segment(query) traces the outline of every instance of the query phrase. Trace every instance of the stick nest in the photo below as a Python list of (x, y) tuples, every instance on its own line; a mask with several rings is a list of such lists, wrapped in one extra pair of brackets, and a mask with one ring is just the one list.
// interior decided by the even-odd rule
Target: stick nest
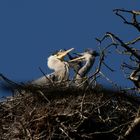
[(3, 101), (0, 102), (0, 139), (3, 140), (20, 140), (24, 139), (29, 140), (36, 140), (59, 139), (64, 139), (68, 140), (79, 139), (92, 139), (96, 140), (103, 139), (114, 140), (127, 139), (140, 140), (140, 123), (134, 124), (136, 120), (140, 118), (139, 109), (139, 105), (140, 103), (138, 99), (129, 95), (119, 92), (105, 89), (100, 86), (86, 90), (73, 88), (67, 88), (60, 85), (55, 87), (31, 87), (27, 88), (23, 91), (17, 90), (14, 96), (8, 97)]

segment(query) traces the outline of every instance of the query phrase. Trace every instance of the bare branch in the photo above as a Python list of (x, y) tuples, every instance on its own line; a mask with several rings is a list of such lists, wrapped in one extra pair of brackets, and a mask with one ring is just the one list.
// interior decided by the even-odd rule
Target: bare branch
[(140, 42), (140, 36), (138, 37), (133, 40), (126, 43), (124, 44), (128, 45), (132, 45), (138, 42), (139, 40)]
[(126, 49), (126, 50), (132, 54), (140, 61), (140, 55), (133, 49), (127, 45), (118, 37), (112, 33), (108, 32), (106, 34), (113, 37), (115, 39), (119, 42), (122, 47)]
[[(118, 9), (117, 9), (112, 10), (114, 11), (116, 15), (120, 17), (124, 22), (126, 24), (134, 26), (139, 32), (140, 30), (140, 24), (137, 20), (137, 16), (139, 16), (140, 15), (140, 11), (131, 10), (133, 11), (130, 10)], [(124, 13), (128, 13), (132, 15), (132, 18), (130, 23), (127, 19), (126, 21), (126, 19), (120, 12)]]

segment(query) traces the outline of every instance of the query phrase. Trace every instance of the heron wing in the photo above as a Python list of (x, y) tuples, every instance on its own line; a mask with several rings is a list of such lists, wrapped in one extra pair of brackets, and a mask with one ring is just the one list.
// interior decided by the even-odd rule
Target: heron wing
[(34, 84), (39, 85), (43, 85), (50, 84), (54, 81), (55, 77), (54, 73), (47, 75), (45, 75), (37, 79), (32, 81), (31, 83)]

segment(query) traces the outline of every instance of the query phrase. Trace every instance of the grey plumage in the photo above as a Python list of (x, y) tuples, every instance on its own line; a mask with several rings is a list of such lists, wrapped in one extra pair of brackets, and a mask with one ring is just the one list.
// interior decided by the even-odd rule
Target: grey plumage
[(69, 76), (69, 65), (68, 63), (64, 61), (64, 57), (71, 51), (75, 48), (71, 48), (71, 49), (64, 51), (62, 51), (62, 50), (52, 55), (48, 58), (48, 67), (53, 70), (54, 70), (54, 72), (48, 75), (45, 75), (37, 79), (32, 81), (31, 83), (33, 84), (40, 85), (44, 85), (49, 83), (50, 85), (50, 82), (59, 82), (68, 80)]
[(45, 75), (37, 79), (27, 83), (27, 84), (32, 85), (40, 85), (42, 86), (50, 84), (51, 82), (55, 82), (68, 81), (69, 77), (69, 65), (73, 64), (76, 65), (76, 73), (75, 80), (74, 84), (78, 85), (82, 83), (85, 79), (86, 76), (92, 67), (95, 61), (95, 57), (98, 56), (98, 53), (95, 51), (88, 50), (83, 53), (79, 54), (77, 58), (73, 59), (68, 62), (64, 61), (64, 57), (71, 51), (75, 48), (73, 48), (66, 51), (60, 51), (52, 55), (48, 58), (48, 67), (53, 70), (54, 70), (54, 72), (48, 75), (45, 74)]
[(83, 53), (79, 54), (79, 57), (75, 59), (69, 61), (72, 63), (73, 62), (80, 61), (84, 64), (83, 65), (79, 70), (76, 75), (75, 79), (75, 83), (77, 84), (81, 84), (83, 81), (85, 77), (88, 73), (92, 67), (95, 61), (95, 57), (99, 55), (96, 51), (88, 50)]

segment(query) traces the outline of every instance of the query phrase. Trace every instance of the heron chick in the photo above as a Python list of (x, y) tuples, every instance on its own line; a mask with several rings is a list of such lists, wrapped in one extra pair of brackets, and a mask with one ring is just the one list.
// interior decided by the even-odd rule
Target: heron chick
[(91, 50), (87, 50), (83, 53), (77, 54), (80, 56), (76, 58), (69, 61), (69, 63), (78, 62), (76, 61), (80, 61), (84, 64), (83, 65), (78, 71), (76, 75), (75, 82), (77, 84), (81, 84), (83, 81), (85, 77), (88, 73), (92, 67), (95, 61), (96, 56), (100, 56), (99, 55), (96, 51)]
[(48, 75), (45, 75), (36, 80), (35, 80), (30, 83), (34, 84), (39, 85), (44, 85), (50, 83), (51, 81), (56, 82), (60, 81), (64, 81), (68, 80), (69, 76), (69, 65), (65, 60), (64, 62), (64, 57), (70, 52), (75, 49), (73, 48), (72, 48), (68, 50), (63, 51), (65, 50), (61, 50), (56, 53), (51, 55), (51, 56), (48, 57), (48, 61), (47, 64), (50, 69), (54, 70), (54, 72)]

